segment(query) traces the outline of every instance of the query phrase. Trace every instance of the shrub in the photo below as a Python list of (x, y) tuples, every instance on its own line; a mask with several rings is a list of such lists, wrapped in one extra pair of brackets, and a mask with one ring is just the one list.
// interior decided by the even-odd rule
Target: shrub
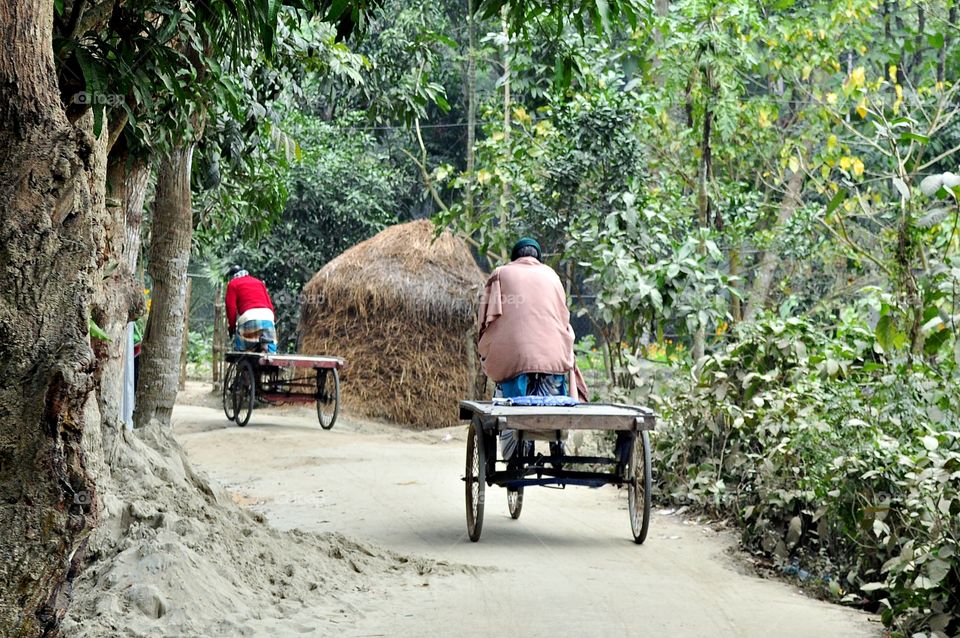
[(664, 424), (656, 444), (657, 474), (667, 497), (737, 521), (741, 525), (743, 545), (783, 563), (800, 562), (822, 579), (825, 592), (837, 599), (881, 611), (885, 622), (903, 632), (929, 631), (951, 636), (960, 631), (960, 561), (957, 544), (960, 539), (960, 397), (953, 353), (942, 353), (939, 359), (911, 360), (886, 357), (875, 344), (874, 333), (850, 311), (829, 331), (806, 319), (767, 319), (738, 327), (727, 347), (702, 359), (689, 375), (680, 375), (659, 401)]

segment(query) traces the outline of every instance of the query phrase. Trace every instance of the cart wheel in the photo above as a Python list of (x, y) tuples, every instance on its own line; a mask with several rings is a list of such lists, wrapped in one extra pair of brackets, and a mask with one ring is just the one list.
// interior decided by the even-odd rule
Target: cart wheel
[(486, 469), (485, 449), (482, 429), (475, 423), (471, 423), (468, 433), (466, 463), (465, 488), (467, 527), (470, 540), (474, 542), (479, 540), (482, 528), (484, 504)]
[(232, 395), (235, 420), (238, 426), (243, 427), (249, 422), (256, 399), (256, 379), (252, 363), (245, 361), (237, 365), (236, 378), (234, 382)]
[(634, 542), (641, 545), (644, 541), (648, 531), (651, 508), (651, 492), (652, 474), (649, 443), (647, 431), (640, 431), (633, 444), (628, 472), (628, 505)]
[(523, 487), (512, 489), (507, 489), (508, 506), (510, 514), (513, 519), (519, 519), (521, 512), (523, 503), (524, 489)]
[(226, 370), (222, 383), (222, 402), (225, 415), (228, 420), (233, 421), (236, 417), (236, 410), (233, 398), (234, 385), (236, 381), (236, 377), (237, 367), (236, 362), (230, 362)]
[(323, 429), (328, 430), (334, 426), (338, 415), (340, 386), (338, 370), (334, 368), (326, 369), (317, 369), (317, 388), (316, 403), (319, 423)]

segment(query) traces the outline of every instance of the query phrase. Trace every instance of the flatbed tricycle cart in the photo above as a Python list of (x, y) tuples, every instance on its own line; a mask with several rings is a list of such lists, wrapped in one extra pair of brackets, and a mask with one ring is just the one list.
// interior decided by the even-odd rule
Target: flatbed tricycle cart
[(299, 355), (283, 355), (252, 351), (246, 352), (232, 351), (225, 354), (227, 366), (222, 389), (223, 406), (226, 417), (242, 427), (246, 425), (258, 400), (269, 403), (316, 402), (318, 419), (323, 430), (332, 428), (337, 419), (340, 393), (339, 370), (344, 364), (344, 360), (336, 357)]
[[(507, 489), (509, 511), (513, 518), (518, 518), (522, 507), (524, 486), (559, 486), (576, 485), (594, 487), (613, 485), (627, 488), (629, 514), (634, 541), (639, 544), (645, 540), (649, 524), (651, 505), (651, 469), (649, 431), (654, 430), (656, 417), (653, 411), (643, 407), (614, 404), (586, 403), (568, 407), (512, 405), (502, 402), (460, 401), (460, 419), (469, 422), (466, 456), (465, 485), (467, 529), (471, 541), (479, 541), (482, 527), (486, 486), (496, 485)], [(524, 451), (527, 446), (518, 444), (513, 458), (508, 462), (498, 458), (498, 435), (507, 429), (516, 430), (519, 441), (540, 440), (559, 441), (564, 430), (599, 430), (624, 432), (618, 437), (631, 447), (622, 451), (623, 457), (592, 457), (561, 454), (545, 456)]]

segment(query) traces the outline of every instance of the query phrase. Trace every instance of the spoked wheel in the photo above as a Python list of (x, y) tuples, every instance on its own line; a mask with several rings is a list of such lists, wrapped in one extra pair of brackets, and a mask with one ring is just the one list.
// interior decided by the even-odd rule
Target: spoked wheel
[(632, 448), (630, 463), (628, 470), (628, 506), (634, 542), (642, 545), (647, 535), (651, 510), (651, 491), (652, 475), (648, 431), (641, 431), (635, 439)]
[(467, 528), (470, 540), (474, 542), (479, 540), (482, 528), (484, 504), (486, 469), (485, 448), (482, 429), (475, 423), (471, 423), (468, 433), (466, 461), (465, 486)]
[(226, 369), (222, 383), (222, 402), (225, 415), (228, 420), (233, 421), (236, 417), (236, 410), (233, 399), (233, 394), (237, 373), (237, 366), (236, 362), (230, 362)]
[(232, 397), (235, 420), (238, 426), (243, 427), (249, 422), (256, 399), (256, 378), (252, 364), (246, 360), (236, 366), (236, 377), (233, 383)]
[(326, 369), (321, 367), (317, 372), (317, 386), (316, 403), (319, 423), (323, 429), (328, 430), (334, 426), (338, 415), (340, 386), (338, 370), (334, 368)]
[(508, 506), (510, 514), (513, 519), (518, 519), (521, 513), (523, 503), (524, 491), (524, 487), (519, 487), (514, 489), (508, 489), (507, 492)]

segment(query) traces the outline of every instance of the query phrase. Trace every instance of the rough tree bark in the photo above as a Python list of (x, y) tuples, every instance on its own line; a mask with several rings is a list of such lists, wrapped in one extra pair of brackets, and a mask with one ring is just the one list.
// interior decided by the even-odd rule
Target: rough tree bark
[(151, 295), (151, 311), (142, 343), (140, 384), (134, 418), (135, 427), (144, 427), (156, 418), (162, 423), (169, 423), (178, 389), (179, 363), (184, 324), (187, 274), (192, 236), (192, 203), (190, 183), (194, 143), (188, 143), (175, 149), (161, 163), (158, 171), (148, 263), (148, 273), (152, 282)]
[(474, 12), (474, 0), (467, 0), (467, 13), (468, 45), (465, 88), (467, 107), (466, 173), (467, 177), (467, 184), (465, 190), (465, 206), (468, 218), (472, 218), (474, 203), (473, 193), (475, 161), (476, 115), (477, 98), (476, 79), (476, 26)]
[[(774, 280), (775, 273), (780, 262), (780, 257), (776, 250), (766, 250), (761, 256), (756, 274), (748, 297), (749, 301), (745, 318), (752, 321), (766, 306)], [(801, 202), (801, 197), (805, 174), (801, 169), (792, 173), (786, 185), (786, 191), (781, 203), (775, 228), (781, 228), (795, 213)]]
[(4, 336), (0, 367), (0, 577), (0, 625), (7, 636), (55, 635), (66, 607), (71, 582), (83, 553), (82, 546), (97, 517), (96, 502), (82, 447), (85, 401), (92, 387), (93, 358), (88, 335), (88, 313), (92, 282), (94, 245), (90, 230), (90, 176), (94, 139), (68, 121), (60, 100), (52, 50), (54, 0), (22, 0), (0, 3), (0, 148), (4, 149), (0, 167), (0, 332)]
[[(714, 88), (711, 68), (708, 64), (704, 70), (704, 84), (705, 100), (698, 174), (697, 208), (698, 214), (698, 227), (703, 230), (710, 225), (712, 206), (710, 195), (710, 185), (713, 176), (711, 139), (713, 115), (712, 106), (710, 102)], [(705, 355), (706, 327), (702, 322), (698, 321), (697, 328), (694, 335), (692, 350), (692, 357), (695, 362)], [(701, 242), (699, 250), (702, 255), (706, 252), (706, 246)]]
[(121, 422), (121, 408), (123, 389), (123, 354), (128, 323), (143, 314), (145, 307), (141, 284), (135, 276), (140, 245), (140, 228), (143, 216), (143, 208), (150, 171), (145, 160), (129, 156), (122, 139), (111, 155), (106, 171), (107, 198), (104, 213), (98, 225), (100, 229), (97, 253), (97, 263), (101, 284), (92, 299), (92, 317), (111, 339), (107, 342), (95, 342), (94, 347), (97, 358), (95, 381), (103, 449), (111, 450), (116, 436), (124, 426)]

